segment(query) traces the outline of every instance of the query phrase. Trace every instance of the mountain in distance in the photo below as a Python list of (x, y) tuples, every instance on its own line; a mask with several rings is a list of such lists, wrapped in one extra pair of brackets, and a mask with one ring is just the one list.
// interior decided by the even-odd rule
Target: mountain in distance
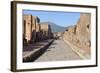
[(51, 26), (52, 32), (63, 32), (68, 28), (66, 27), (60, 26), (52, 22), (43, 22), (39, 24), (49, 24)]

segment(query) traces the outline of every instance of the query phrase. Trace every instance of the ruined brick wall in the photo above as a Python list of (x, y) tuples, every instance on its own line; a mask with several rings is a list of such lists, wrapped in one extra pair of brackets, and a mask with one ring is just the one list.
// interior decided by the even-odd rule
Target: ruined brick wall
[(39, 18), (37, 16), (33, 16), (29, 14), (24, 14), (23, 17), (23, 25), (24, 23), (23, 28), (24, 26), (23, 31), (23, 38), (25, 39), (27, 43), (32, 42), (34, 42), (39, 41), (40, 37), (40, 29)]
[(32, 31), (36, 31), (36, 17), (34, 16), (32, 16)]
[(51, 31), (52, 33), (51, 28), (49, 24), (40, 24), (41, 26), (41, 30), (43, 33), (42, 35), (42, 39), (47, 39), (51, 37)]
[(34, 31), (39, 32), (40, 30), (40, 24), (39, 26), (40, 19), (36, 16), (32, 16), (32, 30), (36, 30)]
[(32, 16), (32, 42), (41, 41), (39, 40), (40, 38), (40, 29), (39, 18), (36, 16)]
[(52, 30), (50, 25), (48, 25), (48, 39), (51, 39), (53, 37), (52, 34)]
[(40, 30), (40, 26), (39, 22), (40, 24), (40, 20), (36, 15), (36, 42), (37, 42), (41, 41), (41, 37), (40, 33), (41, 34), (40, 32), (41, 28)]
[(32, 16), (32, 35), (31, 42), (33, 42), (34, 44), (36, 37), (36, 17), (34, 16)]
[(40, 24), (41, 26), (42, 35), (41, 36), (42, 40), (46, 39), (47, 35), (46, 37), (47, 33), (46, 35), (47, 29), (47, 25), (43, 24)]
[(23, 28), (24, 26), (23, 30), (24, 40), (25, 38), (27, 43), (28, 42), (31, 40), (32, 34), (32, 15), (23, 15), (23, 24), (24, 22)]

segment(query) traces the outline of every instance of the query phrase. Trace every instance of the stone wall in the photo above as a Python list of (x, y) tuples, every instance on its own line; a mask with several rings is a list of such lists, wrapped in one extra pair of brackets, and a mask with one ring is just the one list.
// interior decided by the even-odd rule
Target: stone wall
[(80, 18), (74, 27), (67, 28), (69, 29), (67, 30), (63, 33), (63, 37), (65, 41), (68, 41), (72, 44), (76, 46), (85, 52), (85, 54), (89, 54), (90, 56), (91, 51), (90, 47), (91, 49), (91, 31), (90, 33), (91, 29), (91, 14), (87, 13), (81, 13), (80, 16)]
[[(82, 13), (81, 14), (80, 19), (77, 24), (76, 31), (77, 38), (79, 39), (81, 44), (88, 47), (90, 46), (90, 41), (91, 43), (90, 39), (91, 41), (91, 31), (90, 33), (91, 29), (90, 26), (91, 28), (90, 23), (91, 25), (90, 21), (91, 23), (91, 15), (87, 13), (88, 14), (84, 13), (86, 14)], [(83, 42), (84, 42), (84, 43), (83, 44)]]

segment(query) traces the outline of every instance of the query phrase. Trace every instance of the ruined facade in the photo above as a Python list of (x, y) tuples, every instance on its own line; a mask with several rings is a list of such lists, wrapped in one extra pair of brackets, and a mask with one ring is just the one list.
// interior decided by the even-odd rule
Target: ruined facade
[(37, 16), (33, 16), (28, 14), (24, 14), (23, 17), (23, 42), (26, 43), (33, 43), (38, 42), (43, 40), (50, 39), (52, 31), (51, 32), (51, 28), (49, 24), (40, 24), (40, 20)]
[(32, 16), (32, 37), (31, 41), (34, 42), (38, 41), (39, 37), (40, 36), (36, 34), (38, 34), (39, 31), (40, 33), (40, 23), (39, 25), (40, 19), (36, 16)]
[(24, 14), (23, 17), (23, 25), (24, 23), (23, 28), (24, 26), (23, 31), (23, 37), (26, 43), (33, 42), (37, 41), (36, 40), (37, 34), (36, 36), (37, 32), (41, 31), (40, 30), (39, 25), (40, 27), (39, 22), (40, 21), (38, 17), (30, 15)]
[(51, 28), (49, 24), (44, 24), (40, 23), (41, 27), (41, 31), (42, 33), (41, 38), (44, 39), (50, 39), (52, 35), (52, 33)]

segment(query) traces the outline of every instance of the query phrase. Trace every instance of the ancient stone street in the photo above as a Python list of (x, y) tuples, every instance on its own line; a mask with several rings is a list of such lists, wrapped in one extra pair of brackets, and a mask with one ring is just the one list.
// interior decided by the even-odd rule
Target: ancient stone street
[[(91, 35), (90, 31), (91, 27), (90, 28), (91, 20), (91, 14), (87, 13), (82, 13), (81, 12), (80, 17), (77, 21), (76, 25), (64, 26), (66, 27), (59, 26), (52, 22), (41, 22), (39, 16), (35, 16), (31, 14), (24, 14), (23, 17), (23, 35), (23, 62), (31, 62), (36, 61), (34, 62), (49, 61), (57, 61), (64, 60), (62, 61), (69, 60), (73, 60), (86, 59), (90, 59), (91, 57)], [(60, 30), (59, 32), (59, 29), (63, 29), (66, 28), (66, 29), (62, 31)], [(53, 30), (55, 29), (56, 31)], [(66, 21), (67, 23), (67, 20)], [(48, 41), (49, 40), (51, 41)]]
[(76, 60), (81, 59), (71, 48), (70, 46), (66, 44), (63, 40), (59, 39), (57, 40), (55, 40), (49, 47), (45, 53), (40, 56), (36, 61), (35, 59), (35, 62), (48, 61), (57, 61), (64, 60), (62, 61), (69, 60)]

